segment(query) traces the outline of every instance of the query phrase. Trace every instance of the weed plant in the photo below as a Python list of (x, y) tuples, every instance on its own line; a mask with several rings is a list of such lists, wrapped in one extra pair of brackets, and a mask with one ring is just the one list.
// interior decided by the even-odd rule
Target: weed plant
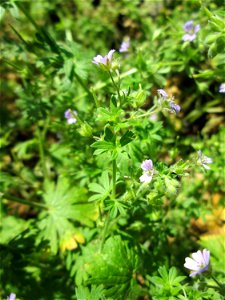
[(152, 0), (50, 1), (24, 1), (2, 0), (0, 13), (2, 29), (1, 74), (1, 187), (1, 299), (20, 300), (151, 300), (223, 300), (225, 295), (224, 192), (224, 96), (225, 91), (224, 68), (224, 6), (221, 0), (156, 1)]

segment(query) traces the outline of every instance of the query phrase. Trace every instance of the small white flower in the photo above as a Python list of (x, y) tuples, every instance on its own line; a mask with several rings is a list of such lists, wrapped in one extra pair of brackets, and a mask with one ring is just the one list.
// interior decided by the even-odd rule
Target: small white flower
[(67, 119), (67, 123), (70, 124), (75, 124), (77, 121), (75, 117), (73, 116), (78, 114), (77, 113), (74, 109), (73, 113), (71, 110), (72, 109), (68, 109), (64, 114), (65, 118)]
[(113, 53), (116, 51), (114, 49), (110, 50), (108, 54), (103, 57), (104, 56), (98, 55), (97, 56), (93, 58), (92, 62), (105, 70), (110, 70), (112, 65)]
[(213, 160), (211, 158), (204, 155), (203, 155), (201, 150), (199, 150), (198, 152), (197, 150), (198, 156), (198, 164), (200, 164), (204, 169), (208, 170), (211, 168), (207, 165), (209, 164), (212, 164), (213, 162)]
[(16, 294), (12, 293), (11, 293), (9, 297), (7, 297), (7, 300), (15, 300), (16, 298)]
[(210, 256), (210, 251), (206, 249), (202, 250), (204, 251), (200, 251), (200, 250), (192, 254), (192, 258), (189, 257), (185, 258), (185, 262), (184, 267), (192, 271), (190, 274), (191, 277), (202, 273), (208, 270), (209, 266)]
[(130, 43), (130, 38), (128, 38), (122, 42), (119, 50), (120, 53), (124, 53), (129, 51)]
[(141, 167), (143, 171), (143, 175), (139, 178), (140, 180), (140, 182), (145, 183), (149, 183), (153, 180), (152, 179), (154, 172), (152, 160), (146, 160), (142, 162)]
[(221, 93), (225, 93), (225, 83), (222, 83), (219, 88), (219, 92)]
[(140, 176), (139, 180), (140, 178), (140, 182), (145, 183), (150, 183), (152, 180), (153, 175), (154, 174), (150, 175), (146, 173), (145, 173), (141, 176)]

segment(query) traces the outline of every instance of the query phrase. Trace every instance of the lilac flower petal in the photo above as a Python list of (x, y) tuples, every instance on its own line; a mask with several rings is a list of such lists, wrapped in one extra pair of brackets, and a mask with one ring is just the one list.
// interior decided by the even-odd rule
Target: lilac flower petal
[(197, 24), (194, 29), (194, 32), (196, 33), (200, 30), (200, 26), (201, 25)]
[(203, 252), (203, 256), (205, 264), (208, 265), (209, 263), (210, 255), (210, 251), (206, 249), (204, 249)]
[(221, 93), (225, 93), (225, 83), (222, 83), (219, 88), (219, 92)]
[(65, 118), (70, 118), (71, 116), (71, 112), (69, 108), (64, 114)]
[(141, 167), (143, 171), (150, 171), (153, 167), (153, 165), (152, 160), (146, 160), (142, 162)]
[(204, 168), (207, 170), (211, 169), (210, 168), (208, 165), (208, 164), (212, 164), (213, 162), (213, 160), (209, 157), (202, 154), (201, 150), (197, 151), (199, 157), (198, 160), (198, 164), (199, 164)]
[(210, 170), (211, 168), (205, 164), (202, 164), (203, 168), (207, 169), (205, 170)]
[(196, 152), (198, 153), (200, 160), (202, 157), (202, 151), (200, 150)]
[(108, 61), (108, 56), (107, 55), (102, 58), (100, 63), (106, 66)]
[(183, 41), (187, 41), (191, 42), (196, 39), (196, 34), (185, 34), (182, 38)]
[(204, 163), (209, 164), (213, 163), (213, 161), (210, 157), (204, 156)]
[(192, 258), (199, 264), (204, 264), (204, 261), (202, 253), (199, 249), (198, 251), (192, 254)]
[(112, 60), (113, 53), (116, 51), (113, 49), (112, 50), (111, 49), (107, 55), (108, 60), (111, 62)]
[(76, 116), (77, 114), (78, 113), (74, 110), (72, 115), (72, 113), (71, 110), (72, 109), (68, 109), (64, 114), (65, 118), (67, 119), (67, 123), (69, 124), (73, 124), (77, 122), (76, 118), (73, 116), (74, 113)]
[(7, 300), (15, 300), (16, 298), (16, 294), (12, 293), (11, 293), (9, 297), (7, 297)]
[(168, 96), (168, 94), (162, 89), (158, 89), (157, 91), (159, 95), (163, 97), (163, 98), (167, 98)]
[(192, 277), (207, 271), (208, 270), (208, 266), (206, 266), (206, 267), (194, 272), (190, 273), (190, 275), (188, 276)]
[(68, 120), (67, 118), (67, 123), (70, 124), (74, 124), (78, 121), (74, 118), (69, 118)]
[(191, 31), (193, 28), (193, 23), (195, 23), (191, 20), (189, 21), (188, 21), (184, 24), (183, 29), (187, 32)]
[(130, 40), (129, 38), (126, 42), (125, 39), (121, 44), (119, 51), (121, 53), (128, 52), (130, 45)]
[(171, 111), (172, 112), (176, 113), (177, 115), (179, 113), (181, 109), (179, 105), (178, 105), (173, 101), (172, 100), (169, 104)]
[(139, 178), (140, 180), (140, 182), (145, 183), (150, 183), (152, 180), (152, 175), (150, 175), (146, 173), (145, 173)]
[(103, 59), (104, 58), (100, 55), (96, 55), (98, 56), (94, 57), (92, 62), (95, 64), (97, 64), (101, 63), (101, 62)]
[(185, 257), (185, 262), (184, 266), (189, 269), (192, 270), (196, 271), (200, 268), (199, 267), (198, 263), (194, 260), (188, 257), (186, 259)]

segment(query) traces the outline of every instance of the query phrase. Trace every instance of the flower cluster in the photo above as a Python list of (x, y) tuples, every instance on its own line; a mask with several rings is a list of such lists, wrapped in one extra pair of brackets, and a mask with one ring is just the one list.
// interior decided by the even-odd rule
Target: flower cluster
[(207, 271), (209, 267), (210, 255), (210, 251), (206, 249), (202, 250), (204, 251), (200, 251), (200, 250), (192, 254), (192, 258), (189, 257), (185, 258), (185, 262), (184, 267), (190, 270), (191, 270), (190, 276), (192, 277)]
[(203, 155), (201, 150), (200, 150), (196, 153), (198, 153), (198, 156), (197, 163), (205, 169), (208, 170), (211, 168), (207, 165), (209, 164), (212, 164), (213, 162), (213, 160), (211, 158), (204, 155)]
[(123, 41), (121, 44), (119, 51), (120, 53), (124, 53), (129, 51), (130, 43), (130, 38), (128, 38), (128, 39)]
[(68, 109), (64, 114), (65, 118), (67, 119), (67, 123), (70, 124), (74, 124), (78, 121), (77, 120), (74, 115), (77, 115), (77, 113), (75, 110), (73, 111), (70, 110), (72, 109)]
[(92, 62), (97, 65), (104, 70), (109, 71), (111, 69), (112, 65), (113, 53), (116, 51), (114, 49), (110, 50), (108, 54), (103, 57), (104, 56), (98, 55), (97, 56), (93, 58)]
[(194, 27), (194, 23), (191, 19), (190, 21), (186, 22), (183, 27), (184, 31), (187, 32), (183, 35), (182, 39), (183, 41), (187, 41), (191, 42), (195, 40), (197, 36), (197, 32), (200, 30), (200, 26), (199, 24), (195, 26)]
[(222, 83), (219, 88), (219, 92), (221, 93), (225, 93), (225, 83)]
[(161, 108), (167, 110), (168, 110), (172, 113), (178, 114), (179, 113), (181, 109), (180, 106), (173, 101), (173, 98), (169, 98), (168, 94), (162, 89), (158, 89), (157, 91), (159, 96), (159, 98), (158, 102)]
[(145, 183), (149, 183), (153, 180), (152, 179), (154, 172), (152, 160), (148, 159), (150, 160), (146, 160), (142, 162), (141, 167), (143, 171), (143, 175), (139, 178), (140, 180), (140, 182)]

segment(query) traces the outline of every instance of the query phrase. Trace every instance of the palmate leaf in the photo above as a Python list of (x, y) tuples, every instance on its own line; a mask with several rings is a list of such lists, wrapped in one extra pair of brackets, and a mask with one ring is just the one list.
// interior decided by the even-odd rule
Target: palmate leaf
[(88, 201), (90, 202), (93, 201), (100, 201), (104, 200), (108, 197), (110, 193), (112, 188), (111, 183), (109, 179), (109, 176), (107, 171), (105, 171), (100, 178), (100, 183), (90, 183), (89, 186), (89, 190), (95, 194), (90, 197)]
[(87, 287), (79, 286), (80, 287), (76, 288), (76, 294), (77, 300), (98, 300), (105, 299), (105, 297), (103, 295), (104, 291), (102, 286), (92, 286), (90, 291)]
[(103, 285), (105, 292), (105, 296), (110, 297), (118, 300), (127, 299), (134, 288), (137, 285), (133, 277), (136, 271), (138, 264), (138, 257), (134, 250), (128, 246), (128, 242), (123, 242), (120, 236), (115, 236), (109, 238), (105, 243), (104, 247), (102, 251), (94, 254), (91, 262), (87, 268), (87, 271), (90, 276), (86, 283), (91, 284), (99, 285)]
[[(149, 280), (157, 287), (152, 289), (153, 290), (153, 294), (158, 297), (162, 297), (162, 298), (159, 299), (170, 299), (169, 298), (165, 298), (167, 297), (172, 297), (173, 300), (173, 296), (176, 296), (182, 288), (181, 282), (187, 277), (183, 276), (179, 276), (175, 267), (170, 268), (169, 272), (165, 266), (159, 268), (158, 272), (159, 272), (160, 276), (151, 276), (153, 277), (148, 276)], [(166, 297), (163, 298), (164, 295)]]
[(41, 230), (39, 234), (39, 240), (48, 240), (50, 244), (50, 247), (53, 253), (56, 253), (58, 249), (60, 243), (68, 232), (74, 232), (74, 226), (73, 221), (77, 221), (87, 226), (93, 226), (93, 221), (97, 218), (97, 213), (96, 209), (94, 205), (87, 202), (85, 193), (83, 189), (77, 188), (69, 188), (68, 180), (64, 178), (60, 178), (56, 184), (52, 182), (47, 182), (45, 186), (46, 193), (44, 195), (44, 200), (48, 207), (47, 211), (41, 213), (39, 216), (38, 226)]

